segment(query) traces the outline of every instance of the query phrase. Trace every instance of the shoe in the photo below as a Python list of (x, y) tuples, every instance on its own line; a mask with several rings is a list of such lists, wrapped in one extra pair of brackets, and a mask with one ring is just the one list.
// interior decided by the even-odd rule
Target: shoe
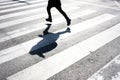
[(68, 19), (67, 21), (67, 25), (68, 27), (71, 23), (71, 19)]
[(48, 19), (50, 18), (46, 19), (46, 21), (52, 22), (52, 19)]

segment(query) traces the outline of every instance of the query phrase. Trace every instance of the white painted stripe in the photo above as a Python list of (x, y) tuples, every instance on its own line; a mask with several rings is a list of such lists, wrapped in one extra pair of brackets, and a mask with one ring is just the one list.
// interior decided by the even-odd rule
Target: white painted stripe
[(93, 3), (84, 1), (77, 1), (71, 0), (72, 2), (73, 3), (77, 5), (83, 4), (87, 4), (96, 6), (104, 8), (112, 9), (116, 10), (120, 10), (120, 8), (118, 8), (111, 6), (113, 7), (109, 6), (108, 6), (100, 4)]
[(10, 0), (6, 1), (0, 1), (0, 3), (10, 2)]
[[(35, 45), (43, 39), (41, 38), (35, 38), (35, 39), (28, 41), (24, 43), (22, 43), (18, 45), (11, 47), (7, 49), (5, 49), (1, 51), (0, 52), (0, 64), (13, 59), (23, 55), (29, 52), (34, 45)], [(104, 14), (100, 16), (94, 18), (78, 24), (71, 26), (71, 33), (68, 33), (67, 35), (67, 33), (63, 35), (61, 35), (57, 41), (57, 42), (63, 39), (73, 35), (74, 34), (78, 33), (79, 32), (93, 27), (97, 25), (102, 23), (102, 22), (106, 21), (115, 17), (114, 15), (108, 14)], [(42, 47), (51, 43), (51, 42), (48, 41), (47, 43), (42, 43), (45, 45), (41, 45), (38, 47)], [(60, 32), (60, 31), (58, 31), (54, 33)], [(62, 31), (64, 30), (60, 30)]]
[[(47, 2), (41, 2), (43, 3), (39, 2), (41, 3), (35, 4), (24, 6), (12, 8), (10, 9), (0, 10), (0, 14), (3, 13), (10, 12), (11, 11), (15, 11), (20, 9), (31, 8), (40, 6), (44, 6), (45, 8), (44, 4), (45, 5), (47, 6)], [(71, 4), (66, 5), (68, 6), (69, 5), (70, 7)], [(66, 6), (64, 3), (63, 6)]]
[(12, 1), (10, 0), (0, 0), (0, 4), (1, 3), (5, 1), (5, 2), (8, 1)]
[(41, 9), (41, 7), (36, 9), (30, 10), (28, 10), (20, 12), (9, 14), (5, 14), (7, 15), (0, 16), (0, 20), (8, 18), (14, 17), (27, 14), (31, 14), (35, 12), (38, 13), (46, 10), (45, 9), (45, 8), (42, 7)]
[(12, 1), (10, 0), (0, 0), (0, 3), (8, 1)]
[[(36, 9), (30, 10), (32, 9), (24, 11), (15, 13), (3, 15), (4, 16), (0, 16), (0, 20), (8, 18), (14, 17), (22, 15), (35, 13), (40, 13), (41, 12), (42, 14), (43, 10), (45, 13), (46, 9), (42, 7)], [(68, 6), (63, 6), (66, 7)], [(78, 8), (78, 7), (77, 6), (77, 8)]]
[(116, 0), (114, 0), (114, 2), (120, 9), (120, 2)]
[(12, 7), (16, 6), (20, 6), (19, 7), (23, 5), (27, 5), (26, 4), (16, 3), (17, 4), (7, 5), (1, 6), (0, 9)]
[(90, 51), (94, 51), (98, 49), (104, 45), (108, 43), (114, 39), (120, 36), (120, 24), (118, 25), (113, 27), (94, 36), (88, 39), (83, 41), (83, 42), (78, 43), (78, 44), (67, 49), (51, 57), (47, 58), (47, 59), (40, 62), (34, 65), (19, 72), (7, 78), (9, 80), (45, 80), (52, 76), (68, 67), (76, 62), (80, 60), (86, 56), (90, 54)]
[(119, 8), (117, 8), (109, 6), (98, 4), (86, 2), (83, 2), (83, 3), (96, 6), (100, 7), (105, 8), (116, 10), (120, 10)]
[[(22, 4), (17, 2), (17, 4), (7, 5), (1, 6), (0, 9), (10, 7), (17, 6), (21, 7), (20, 6), (24, 5), (28, 6), (26, 4)], [(38, 1), (34, 0), (36, 1), (33, 1), (29, 2), (31, 1), (26, 1), (26, 2), (31, 4), (36, 3), (41, 3), (41, 1)]]
[(18, 4), (14, 4), (10, 5), (12, 4), (9, 5), (1, 6), (0, 9), (11, 7), (18, 6), (26, 5), (25, 4), (17, 3)]
[(7, 5), (10, 4), (14, 3), (12, 4), (17, 3), (17, 1), (14, 1), (10, 2), (0, 3), (0, 7), (1, 6)]
[(31, 5), (18, 7), (9, 9), (2, 10), (1, 9), (0, 14), (3, 13), (11, 11), (15, 11), (21, 9), (29, 8), (36, 7), (42, 5), (46, 5), (47, 3), (45, 1), (44, 3), (34, 4)]
[(0, 0), (0, 5), (2, 3), (11, 2), (11, 0), (7, 0), (3, 1)]
[[(1, 42), (8, 40), (13, 38), (18, 37), (22, 35), (24, 35), (38, 30), (43, 29), (46, 27), (42, 25), (46, 24), (45, 23), (44, 21), (43, 23), (39, 23), (39, 24), (26, 27), (16, 30), (9, 32), (7, 32), (7, 34), (8, 36), (1, 38), (0, 41)], [(88, 10), (90, 9), (79, 12), (81, 13), (71, 14), (71, 19), (75, 19), (75, 18), (84, 16), (97, 12), (93, 10)], [(61, 18), (57, 19), (55, 19), (53, 23), (55, 25), (61, 23), (65, 21), (65, 19)], [(38, 28), (38, 26), (39, 26), (39, 27)]]
[(11, 1), (9, 0), (0, 0), (0, 2), (3, 1)]
[[(113, 63), (116, 63), (116, 66), (117, 64), (119, 65), (120, 64), (120, 59), (119, 59), (120, 58), (120, 55), (117, 56), (113, 59), (103, 67), (97, 71), (96, 73), (95, 73), (90, 77), (87, 80), (105, 80), (104, 77), (102, 76), (102, 74), (101, 74), (106, 68), (108, 71), (109, 69), (107, 69), (109, 66), (113, 65)], [(111, 76), (112, 78), (111, 80), (120, 80), (120, 74), (117, 76), (115, 77), (114, 76)], [(111, 66), (114, 67), (114, 66)], [(111, 70), (112, 71), (112, 70)], [(120, 73), (120, 72), (119, 73)], [(109, 75), (109, 74), (108, 74)], [(102, 79), (101, 79), (102, 78)]]
[[(42, 13), (40, 14), (39, 14), (31, 16), (28, 17), (15, 20), (6, 22), (0, 24), (0, 28), (4, 28), (15, 25), (29, 21), (30, 21), (42, 18), (47, 15), (46, 13)], [(64, 10), (68, 11), (73, 10), (79, 8), (77, 7), (72, 7), (70, 8), (68, 7)], [(58, 13), (56, 10), (53, 14), (54, 15)]]
[[(83, 31), (88, 29), (97, 26), (98, 24), (102, 24), (104, 22), (112, 20), (113, 18), (115, 18), (116, 16), (111, 14), (104, 14), (97, 17), (91, 19), (78, 24), (74, 25), (74, 28), (71, 28), (71, 31), (73, 35), (73, 33), (75, 34), (76, 33), (81, 31)], [(61, 36), (65, 38), (65, 37), (69, 37), (70, 36), (70, 34), (64, 35), (64, 36)], [(78, 27), (80, 28), (78, 29)], [(104, 18), (104, 19), (103, 19)], [(79, 30), (80, 29), (80, 30)]]
[(120, 72), (119, 72), (114, 76), (112, 76), (112, 80), (120, 80)]
[[(19, 3), (19, 2), (23, 0), (16, 0), (12, 1), (14, 0), (6, 0), (2, 1), (0, 0), (0, 4), (4, 4), (4, 3), (10, 5), (8, 4), (9, 2), (14, 3)], [(24, 0), (23, 1), (27, 2), (31, 2), (29, 3), (34, 2), (44, 1), (46, 0)], [(6, 6), (7, 5), (5, 5), (5, 6)]]

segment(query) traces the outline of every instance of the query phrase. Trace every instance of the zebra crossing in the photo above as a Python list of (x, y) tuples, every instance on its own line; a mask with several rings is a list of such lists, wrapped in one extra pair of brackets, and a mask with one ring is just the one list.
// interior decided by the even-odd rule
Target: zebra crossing
[[(22, 80), (20, 79), (29, 80), (27, 79), (32, 80), (37, 80), (35, 79), (45, 80), (57, 73), (66, 68), (77, 61), (81, 58), (82, 58), (89, 54), (91, 52), (89, 52), (90, 50), (94, 51), (95, 50), (101, 46), (102, 46), (115, 38), (114, 34), (115, 35), (117, 34), (119, 35), (115, 37), (118, 37), (120, 34), (118, 33), (114, 33), (114, 31), (112, 32), (110, 31), (114, 29), (115, 30), (117, 30), (119, 25), (117, 26), (116, 26), (110, 29), (95, 36), (89, 39), (82, 42), (81, 43), (71, 47), (71, 48), (66, 49), (66, 50), (55, 55), (43, 61), (38, 63), (33, 66), (26, 69), (8, 78), (8, 80)], [(108, 39), (106, 40), (105, 38), (108, 36), (111, 35), (114, 37), (110, 39)], [(61, 67), (61, 63), (62, 61), (64, 61), (64, 64), (63, 62)], [(43, 67), (43, 65), (45, 65), (48, 67)], [(99, 42), (97, 41), (101, 41), (101, 45)], [(86, 47), (83, 46), (85, 46), (88, 45), (86, 49)], [(28, 76), (32, 76), (30, 77), (28, 79)], [(82, 53), (83, 54), (78, 54), (78, 53)], [(75, 53), (74, 51), (76, 51), (76, 55)], [(95, 44), (95, 46), (92, 45)], [(56, 68), (53, 67), (56, 66)], [(76, 56), (71, 56), (74, 55)], [(67, 59), (68, 61), (65, 60)], [(105, 40), (103, 40), (104, 38)]]
[[(116, 57), (106, 65), (94, 74), (87, 80), (95, 80), (96, 78), (96, 80), (100, 79), (103, 80), (104, 78), (102, 74), (106, 74), (109, 72), (115, 73), (114, 72), (115, 69), (119, 71), (119, 67), (116, 66), (120, 65), (120, 59), (119, 61), (120, 55), (119, 55)], [(112, 80), (119, 80), (120, 78), (120, 72), (117, 72), (115, 76), (111, 76), (111, 75), (112, 74), (108, 74), (109, 77), (110, 75)], [(112, 69), (114, 70), (109, 70)], [(108, 71), (108, 72), (107, 73), (107, 71)], [(106, 75), (105, 75), (105, 76), (106, 76)]]
[[(44, 21), (47, 16), (46, 10), (47, 2), (46, 0), (27, 0), (27, 2), (31, 4), (20, 3), (17, 1), (3, 0), (5, 1), (0, 1), (0, 55), (0, 80), (6, 80), (4, 79), (11, 80), (44, 80), (48, 79), (56, 74), (57, 74), (67, 68), (86, 57), (86, 56), (90, 55), (95, 51), (119, 37), (120, 37), (120, 19), (118, 19), (119, 15), (117, 15), (107, 12), (100, 12), (96, 9), (92, 8), (83, 8), (83, 9), (76, 5), (74, 5), (68, 2), (68, 3), (63, 4), (63, 8), (68, 15), (69, 15), (72, 20), (72, 24), (71, 25), (67, 27), (66, 24), (65, 19), (54, 9), (52, 9), (53, 14), (53, 20), (52, 24), (45, 21)], [(82, 38), (80, 37), (83, 33), (88, 34), (84, 31), (88, 31), (90, 30), (96, 30), (95, 34), (91, 34), (91, 36), (81, 40)], [(21, 65), (26, 64), (28, 65), (21, 66), (17, 66), (18, 64)], [(23, 60), (21, 59), (23, 59), (27, 60), (19, 63), (19, 62)], [(99, 30), (99, 28), (104, 30), (99, 31), (97, 31), (97, 29)], [(108, 23), (109, 23), (108, 26), (104, 26)], [(51, 33), (46, 35), (43, 35), (47, 33)], [(82, 4), (80, 5), (84, 6), (86, 5)], [(9, 67), (9, 63), (10, 65), (12, 67)], [(16, 62), (17, 64), (13, 63)], [(114, 20), (117, 19), (117, 21)], [(46, 48), (51, 48), (49, 49)], [(44, 56), (45, 58), (42, 57)], [(33, 62), (31, 61), (34, 60)], [(25, 61), (30, 61), (28, 62)]]

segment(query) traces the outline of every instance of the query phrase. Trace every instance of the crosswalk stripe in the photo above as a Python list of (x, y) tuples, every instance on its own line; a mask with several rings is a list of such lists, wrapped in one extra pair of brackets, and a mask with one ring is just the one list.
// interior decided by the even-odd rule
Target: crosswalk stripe
[[(26, 27), (19, 29), (9, 32), (7, 32), (7, 35), (9, 36), (3, 37), (1, 38), (0, 41), (1, 42), (11, 39), (16, 37), (30, 33), (38, 30), (46, 28), (43, 26), (45, 23), (45, 22), (31, 26)], [(71, 15), (71, 19), (76, 19), (74, 18), (85, 16), (96, 12), (97, 11), (93, 10), (88, 9), (88, 10), (81, 11), (80, 13), (76, 13)], [(65, 19), (61, 18), (57, 19), (55, 19), (53, 23), (55, 25), (61, 23), (65, 21)], [(42, 26), (40, 27), (37, 26)]]
[[(0, 16), (0, 20), (8, 18), (14, 17), (22, 15), (36, 13), (34, 12), (39, 13), (45, 11), (46, 11), (46, 9), (42, 7), (41, 9), (41, 7), (36, 9), (24, 11), (15, 13), (3, 15), (4, 16)], [(64, 7), (66, 7), (65, 5)], [(78, 8), (78, 7), (77, 6), (77, 8)]]
[(48, 4), (45, 2), (43, 3), (33, 4), (31, 5), (18, 7), (13, 8), (9, 9), (2, 10), (1, 9), (0, 14), (2, 13), (5, 13), (11, 11), (15, 11), (21, 9), (30, 8), (40, 6)]
[[(0, 28), (6, 28), (6, 27), (15, 25), (29, 21), (30, 21), (34, 20), (39, 19), (47, 15), (46, 13), (42, 13), (40, 14), (39, 14), (31, 16), (24, 18), (19, 19), (6, 22), (0, 24)], [(64, 9), (67, 11), (73, 10), (78, 8), (79, 7), (74, 7), (68, 8), (68, 7)], [(55, 12), (55, 13), (52, 14), (54, 15), (58, 13), (59, 12)]]
[(9, 2), (12, 0), (0, 0), (0, 3)]
[(4, 5), (17, 3), (17, 1), (12, 1), (14, 2), (10, 2), (0, 3), (0, 6), (4, 6)]
[(73, 3), (77, 5), (83, 4), (86, 5), (86, 4), (89, 5), (93, 5), (91, 6), (95, 5), (94, 6), (103, 8), (116, 10), (120, 10), (120, 9), (112, 6), (110, 6), (98, 4), (85, 1), (77, 1), (71, 0), (72, 2)]
[[(40, 1), (39, 3), (30, 5), (18, 7), (12, 8), (10, 9), (0, 10), (0, 14), (5, 13), (12, 11), (14, 11), (22, 9), (31, 8), (36, 7), (43, 6), (47, 5), (47, 2), (43, 2), (41, 3)], [(70, 5), (74, 6), (72, 4), (68, 4), (67, 6), (72, 6)], [(63, 4), (63, 6), (66, 6), (66, 4)]]
[(57, 54), (52, 56), (52, 57), (47, 58), (47, 59), (40, 62), (19, 72), (7, 78), (9, 80), (45, 80), (54, 75), (58, 73), (71, 65), (80, 60), (86, 56), (90, 54), (90, 51), (94, 51), (98, 49), (104, 45), (108, 43), (114, 39), (120, 36), (120, 24), (119, 24), (115, 26), (98, 34), (79, 43), (78, 44), (71, 47)]
[[(71, 27), (71, 32), (72, 32), (72, 34), (78, 33), (77, 32), (80, 32), (89, 29), (98, 25), (104, 22), (111, 20), (112, 19), (115, 18), (116, 16), (111, 14), (102, 14), (103, 15), (97, 16), (98, 17), (93, 18), (86, 21), (80, 23), (82, 23), (76, 24), (74, 25), (74, 27)], [(62, 38), (69, 37), (71, 34), (67, 34), (67, 35), (62, 36)], [(79, 29), (77, 29), (79, 27)], [(81, 29), (79, 30), (79, 29)], [(103, 18), (104, 18), (104, 19)]]
[(3, 15), (4, 16), (0, 16), (0, 20), (8, 18), (14, 17), (22, 15), (29, 14), (34, 12), (38, 13), (36, 12), (40, 12), (44, 10), (45, 12), (45, 9), (40, 7), (40, 8), (35, 9), (31, 10), (24, 11), (15, 13)]
[[(109, 69), (107, 69), (109, 67), (113, 65), (113, 62), (114, 64), (120, 64), (120, 59), (119, 58), (120, 58), (120, 55), (119, 55), (110, 61), (113, 60), (108, 63), (105, 66), (98, 70), (97, 72), (96, 72), (90, 77), (87, 80), (105, 80), (104, 77), (102, 75), (102, 73), (106, 68), (108, 71)], [(117, 76), (115, 76), (114, 75), (110, 77), (113, 77), (112, 80), (120, 80), (120, 72), (118, 72), (118, 74), (116, 74)], [(110, 68), (111, 69), (111, 68)], [(114, 70), (114, 69), (113, 70)], [(111, 70), (112, 71), (112, 70)], [(109, 75), (109, 74), (108, 75)]]
[[(10, 7), (15, 6), (19, 6), (19, 7), (23, 5), (27, 5), (26, 4), (16, 3), (17, 4), (7, 5), (1, 6), (0, 9)], [(42, 1), (38, 1), (34, 0), (36, 1), (29, 1), (28, 3), (34, 4), (35, 3), (40, 3)]]
[[(42, 40), (42, 38), (35, 38), (35, 39), (25, 42), (15, 46), (11, 47), (7, 49), (1, 50), (0, 53), (0, 64), (13, 59), (17, 57), (21, 56), (27, 53), (29, 53), (29, 52), (33, 46), (34, 45)], [(67, 34), (67, 33), (63, 35), (61, 35), (57, 41), (58, 41), (67, 37), (72, 36), (72, 35), (77, 33), (78, 32), (91, 28), (101, 23), (109, 20), (117, 16), (110, 14), (104, 14), (102, 15), (101, 15), (92, 19), (79, 23), (75, 25), (71, 26), (71, 32), (73, 33)], [(49, 40), (47, 43), (44, 43), (44, 46), (50, 44)], [(43, 47), (43, 45), (38, 46), (41, 47)], [(55, 33), (57, 33), (56, 31)]]
[[(1, 0), (0, 3), (0, 4), (5, 3), (11, 2), (12, 3), (21, 1), (23, 0), (2, 0), (4, 1)], [(24, 1), (29, 2), (33, 2), (42, 1), (46, 1), (44, 0), (24, 0)]]
[(18, 3), (16, 4), (9, 5), (1, 6), (0, 9), (12, 7), (17, 6), (21, 6), (26, 4), (22, 4)]

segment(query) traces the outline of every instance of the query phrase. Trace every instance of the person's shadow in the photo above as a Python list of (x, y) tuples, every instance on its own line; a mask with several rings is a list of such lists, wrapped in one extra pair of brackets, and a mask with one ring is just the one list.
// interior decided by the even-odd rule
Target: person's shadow
[(46, 24), (47, 26), (47, 28), (43, 31), (43, 35), (40, 35), (38, 36), (43, 38), (43, 39), (31, 48), (30, 52), (28, 52), (32, 55), (37, 55), (43, 58), (45, 57), (44, 54), (45, 53), (50, 51), (56, 48), (57, 46), (57, 42), (56, 41), (59, 37), (60, 35), (65, 33), (70, 32), (70, 28), (68, 28), (64, 31), (56, 33), (52, 33), (48, 32), (48, 31), (51, 26), (51, 24)]

